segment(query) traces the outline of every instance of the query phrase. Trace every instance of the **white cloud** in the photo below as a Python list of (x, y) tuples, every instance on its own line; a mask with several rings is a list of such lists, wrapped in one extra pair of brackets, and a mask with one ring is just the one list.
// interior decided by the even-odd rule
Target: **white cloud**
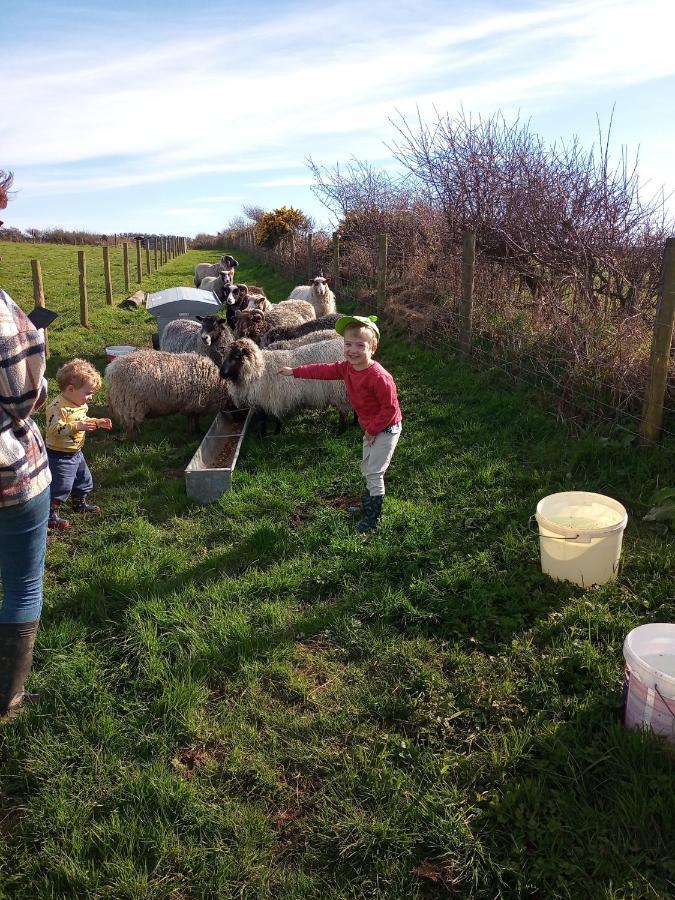
[[(675, 75), (675, 56), (669, 47), (675, 9), (669, 0), (577, 0), (506, 12), (478, 6), (458, 24), (455, 10), (443, 3), (385, 4), (379, 0), (366, 12), (354, 1), (320, 10), (304, 7), (290, 15), (280, 7), (274, 18), (253, 25), (227, 21), (227, 28), (205, 29), (205, 14), (173, 27), (169, 22), (138, 46), (128, 39), (134, 32), (133, 16), (106, 36), (84, 23), (75, 43), (53, 42), (48, 35), (41, 46), (6, 48), (0, 66), (0, 84), (13, 84), (4, 95), (0, 138), (4, 166), (23, 169), (22, 186), (25, 192), (62, 193), (114, 190), (214, 173), (236, 174), (295, 167), (309, 154), (336, 159), (353, 152), (363, 156), (377, 149), (392, 133), (387, 121), (396, 108), (408, 116), (420, 109), (489, 111), (549, 105), (598, 87), (630, 85)], [(251, 186), (262, 188), (308, 185), (312, 178), (299, 176), (258, 181)], [(200, 203), (236, 202), (240, 198), (227, 194)], [(70, 166), (87, 161), (74, 181)], [(27, 67), (24, 60), (39, 57), (40, 65)]]

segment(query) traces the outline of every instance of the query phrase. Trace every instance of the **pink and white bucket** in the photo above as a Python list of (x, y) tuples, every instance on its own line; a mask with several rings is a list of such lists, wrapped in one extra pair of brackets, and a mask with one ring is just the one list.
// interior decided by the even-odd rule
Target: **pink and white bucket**
[(110, 362), (117, 357), (131, 353), (137, 350), (137, 347), (129, 345), (114, 345), (105, 347), (106, 355), (106, 360)]
[(627, 728), (648, 730), (675, 744), (675, 624), (665, 623), (653, 623), (636, 627), (626, 637), (623, 650), (625, 661), (624, 694), (624, 723)]

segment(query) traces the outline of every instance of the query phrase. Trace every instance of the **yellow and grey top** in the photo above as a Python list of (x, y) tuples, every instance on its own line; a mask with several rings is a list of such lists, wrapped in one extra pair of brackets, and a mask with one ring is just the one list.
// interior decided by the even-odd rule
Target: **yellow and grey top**
[(46, 444), (49, 449), (65, 452), (76, 452), (82, 449), (86, 432), (74, 429), (75, 422), (88, 421), (88, 405), (72, 406), (63, 394), (59, 394), (48, 406), (46, 415), (47, 421)]

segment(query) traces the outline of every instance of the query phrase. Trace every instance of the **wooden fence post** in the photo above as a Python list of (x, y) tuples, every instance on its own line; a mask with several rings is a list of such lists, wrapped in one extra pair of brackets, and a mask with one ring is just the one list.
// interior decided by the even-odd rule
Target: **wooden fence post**
[(313, 258), (313, 235), (310, 231), (307, 236), (307, 283), (311, 284), (315, 274), (313, 270), (314, 269)]
[(295, 280), (296, 268), (296, 253), (295, 232), (292, 232), (290, 238), (290, 262), (291, 276), (293, 280)]
[(123, 263), (124, 273), (125, 291), (128, 296), (130, 289), (129, 266), (128, 242), (124, 241), (123, 244)]
[(150, 244), (150, 239), (149, 236), (146, 240), (146, 274), (151, 274), (151, 267)]
[(663, 255), (661, 284), (654, 326), (650, 363), (649, 379), (644, 401), (640, 433), (641, 444), (652, 442), (658, 439), (662, 425), (664, 403), (675, 320), (675, 238), (671, 237), (666, 240)]
[[(78, 252), (79, 289), (80, 299), (80, 321), (81, 327), (89, 328), (88, 307), (88, 300), (86, 278), (86, 258), (85, 251), (82, 250)], [(128, 258), (127, 256), (125, 273), (128, 282)], [(128, 244), (124, 243), (125, 257)]]
[(332, 289), (335, 294), (339, 293), (340, 268), (340, 244), (338, 231), (335, 231), (332, 239), (333, 247), (333, 276), (332, 278), (333, 282)]
[(462, 266), (462, 290), (459, 313), (459, 351), (461, 358), (469, 360), (471, 353), (473, 288), (474, 284), (475, 250), (475, 233), (468, 230), (464, 232)]
[(107, 244), (103, 246), (103, 270), (105, 287), (106, 305), (112, 305), (113, 301), (113, 297), (111, 277), (109, 253), (109, 248)]
[(388, 234), (380, 234), (379, 241), (378, 268), (378, 282), (377, 293), (376, 310), (378, 314), (383, 310), (386, 302), (387, 282), (388, 246)]
[(154, 262), (155, 272), (158, 268), (158, 239), (156, 235), (153, 240), (154, 246)]
[(142, 279), (141, 252), (141, 243), (140, 239), (136, 239), (136, 257), (137, 279), (137, 283), (141, 285)]
[[(45, 302), (41, 266), (39, 260), (31, 259), (31, 264), (34, 302), (36, 307), (45, 307)], [(44, 331), (45, 351), (45, 357), (49, 359), (49, 352), (47, 330), (45, 327)]]

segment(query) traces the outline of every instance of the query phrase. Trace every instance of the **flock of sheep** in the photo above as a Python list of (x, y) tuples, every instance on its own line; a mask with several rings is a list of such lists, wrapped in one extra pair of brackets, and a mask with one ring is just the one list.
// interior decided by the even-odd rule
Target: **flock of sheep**
[(350, 408), (343, 381), (321, 381), (280, 378), (276, 373), (280, 367), (342, 360), (344, 343), (333, 327), (338, 317), (334, 295), (322, 274), (313, 279), (312, 284), (297, 286), (286, 300), (272, 304), (261, 288), (233, 282), (237, 261), (225, 255), (216, 265), (201, 263), (195, 267), (195, 286), (217, 293), (226, 315), (198, 317), (198, 321), (176, 319), (168, 324), (161, 335), (159, 350), (143, 349), (115, 359), (107, 366), (105, 376), (111, 413), (132, 438), (144, 419), (180, 413), (188, 416), (188, 428), (192, 433), (198, 426), (198, 416), (224, 410), (250, 407), (277, 420), (277, 431), (282, 417), (300, 407), (321, 408), (333, 406), (339, 411), (341, 428), (345, 428)]

